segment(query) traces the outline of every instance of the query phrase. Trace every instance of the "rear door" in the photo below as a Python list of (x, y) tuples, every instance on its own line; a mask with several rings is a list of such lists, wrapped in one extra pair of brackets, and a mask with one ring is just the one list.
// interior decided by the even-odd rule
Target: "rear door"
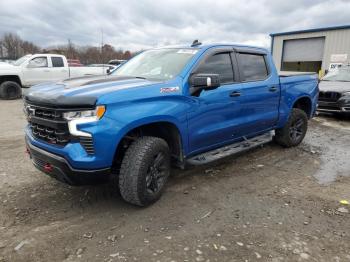
[(52, 66), (51, 71), (52, 81), (58, 81), (63, 80), (69, 78), (68, 66), (65, 66), (63, 57), (59, 56), (51, 56), (51, 60)]
[(278, 119), (278, 115), (280, 95), (280, 89), (279, 80), (277, 77), (273, 77), (266, 54), (250, 52), (237, 52), (236, 55), (240, 72), (241, 86), (240, 107), (241, 105), (240, 118), (240, 132), (242, 136), (252, 135), (272, 128), (276, 123)]
[(237, 70), (233, 70), (233, 65), (232, 61), (233, 49), (216, 49), (206, 54), (197, 65), (191, 74), (205, 73), (214, 74), (219, 74), (221, 85), (217, 88), (213, 90), (204, 90), (199, 94), (193, 94), (192, 97), (194, 104), (188, 114), (189, 146), (191, 154), (221, 145), (238, 137), (235, 132), (236, 120), (239, 116), (240, 110), (239, 102), (233, 94), (239, 89), (240, 84), (237, 82), (238, 74)]

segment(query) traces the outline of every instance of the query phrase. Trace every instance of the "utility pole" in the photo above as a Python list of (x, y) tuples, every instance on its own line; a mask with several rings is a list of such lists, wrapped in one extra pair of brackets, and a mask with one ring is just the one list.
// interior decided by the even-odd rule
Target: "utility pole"
[(104, 64), (103, 48), (104, 42), (103, 44), (104, 40), (103, 37), (104, 37), (103, 33), (103, 29), (101, 27), (101, 63)]

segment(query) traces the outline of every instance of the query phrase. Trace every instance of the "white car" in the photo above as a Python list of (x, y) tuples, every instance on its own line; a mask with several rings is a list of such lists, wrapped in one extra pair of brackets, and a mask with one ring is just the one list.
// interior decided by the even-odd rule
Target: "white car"
[(28, 87), (45, 82), (56, 82), (70, 78), (74, 78), (92, 75), (103, 75), (107, 74), (108, 67), (69, 67), (65, 56), (54, 54), (36, 54), (32, 55), (26, 55), (11, 64), (3, 63), (0, 64), (0, 98), (5, 99), (13, 99), (21, 97), (21, 87)]

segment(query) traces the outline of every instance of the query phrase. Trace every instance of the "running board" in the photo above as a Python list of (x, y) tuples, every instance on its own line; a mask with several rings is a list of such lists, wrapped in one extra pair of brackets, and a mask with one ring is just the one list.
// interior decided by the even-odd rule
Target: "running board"
[(225, 157), (245, 151), (259, 146), (272, 141), (273, 136), (275, 132), (271, 131), (261, 135), (247, 139), (244, 137), (245, 140), (238, 142), (210, 151), (197, 155), (191, 158), (187, 159), (187, 163), (194, 165), (199, 165), (208, 163)]

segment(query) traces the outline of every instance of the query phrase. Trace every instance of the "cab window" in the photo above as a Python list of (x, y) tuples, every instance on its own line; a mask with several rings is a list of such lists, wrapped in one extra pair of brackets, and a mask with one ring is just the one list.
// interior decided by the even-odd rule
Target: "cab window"
[(219, 74), (221, 84), (225, 84), (234, 82), (234, 76), (232, 67), (231, 58), (229, 53), (219, 53), (211, 56), (207, 58), (206, 59), (195, 71), (196, 74), (201, 74), (205, 73), (210, 74)]
[(63, 58), (61, 57), (53, 57), (51, 58), (52, 64), (52, 66), (55, 67), (64, 67), (64, 65)]
[(250, 81), (263, 80), (267, 78), (268, 74), (268, 72), (266, 64), (264, 55), (239, 53), (238, 58), (239, 56), (240, 66), (240, 71), (242, 72), (243, 76), (243, 81)]
[(28, 65), (28, 67), (33, 68), (39, 68), (48, 67), (48, 62), (46, 57), (37, 57), (30, 60), (30, 61)]

